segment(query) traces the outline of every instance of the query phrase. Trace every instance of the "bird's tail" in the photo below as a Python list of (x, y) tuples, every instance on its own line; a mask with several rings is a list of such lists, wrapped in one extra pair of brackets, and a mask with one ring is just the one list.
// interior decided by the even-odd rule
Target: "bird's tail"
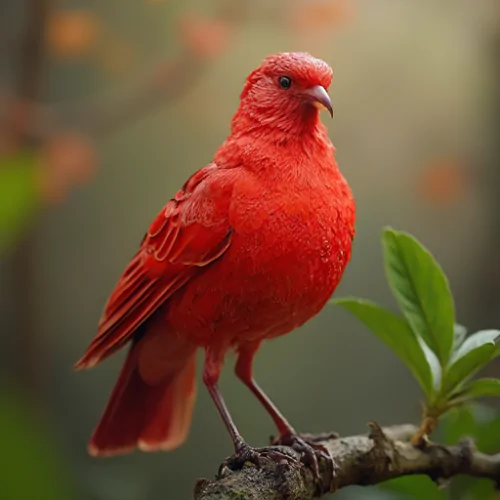
[[(171, 342), (175, 342), (175, 337), (170, 337), (170, 346), (179, 356), (172, 360), (165, 371), (165, 357), (148, 359), (148, 366), (142, 366), (143, 357), (142, 341), (133, 344), (114, 388), (107, 406), (91, 438), (88, 448), (89, 453), (94, 456), (109, 456), (128, 452), (137, 447), (144, 451), (171, 450), (181, 445), (186, 439), (190, 426), (196, 391), (195, 368), (196, 357), (193, 349), (175, 349)], [(162, 377), (144, 376), (144, 372), (155, 373), (155, 362), (161, 364)], [(149, 345), (155, 348), (154, 342)]]

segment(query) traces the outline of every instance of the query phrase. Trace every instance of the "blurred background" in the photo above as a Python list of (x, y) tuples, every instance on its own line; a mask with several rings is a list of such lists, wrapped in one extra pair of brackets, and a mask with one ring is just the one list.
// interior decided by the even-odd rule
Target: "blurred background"
[[(123, 360), (123, 352), (89, 372), (73, 372), (72, 366), (93, 337), (104, 302), (154, 216), (191, 173), (208, 163), (226, 135), (246, 76), (270, 52), (302, 50), (327, 60), (336, 75), (330, 93), (336, 110), (333, 122), (323, 116), (338, 152), (338, 161), (356, 196), (358, 212), (353, 258), (336, 295), (358, 295), (394, 307), (383, 272), (379, 232), (385, 224), (412, 232), (435, 254), (451, 281), (460, 322), (471, 330), (500, 326), (500, 165), (500, 5), (497, 0), (365, 0), (137, 0), (133, 3), (114, 0), (1, 0), (0, 11), (0, 498), (7, 500), (133, 500), (190, 499), (196, 477), (213, 477), (220, 461), (232, 452), (229, 438), (205, 390), (200, 387), (192, 430), (186, 445), (172, 453), (136, 454), (109, 459), (93, 459), (86, 454), (86, 442), (104, 407)], [(255, 362), (256, 378), (298, 430), (312, 432), (335, 430), (344, 435), (366, 432), (366, 422), (373, 419), (383, 425), (419, 421), (421, 393), (399, 360), (351, 316), (337, 308), (329, 307), (297, 332), (265, 345)], [(493, 499), (492, 484), (460, 478), (449, 489), (441, 490), (428, 479), (406, 478), (378, 488), (348, 488), (334, 498)], [(233, 375), (230, 357), (220, 386), (243, 434), (251, 444), (264, 445), (274, 429), (264, 410)], [(475, 435), (484, 451), (500, 451), (500, 415), (489, 400), (484, 405), (451, 414), (437, 435), (451, 443), (464, 433)], [(499, 364), (489, 369), (489, 376), (500, 376)]]

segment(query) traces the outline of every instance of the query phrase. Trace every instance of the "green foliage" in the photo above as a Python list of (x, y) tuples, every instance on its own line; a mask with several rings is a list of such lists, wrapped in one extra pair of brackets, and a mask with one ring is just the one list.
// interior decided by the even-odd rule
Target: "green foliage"
[(442, 391), (444, 395), (449, 395), (458, 387), (479, 370), (491, 361), (495, 347), (495, 341), (500, 334), (500, 331), (490, 330), (478, 332), (468, 337), (458, 349), (454, 353), (447, 371), (447, 375), (443, 384)]
[(484, 367), (496, 356), (500, 354), (500, 349), (495, 343), (500, 336), (500, 330), (483, 330), (468, 336), (466, 328), (456, 323), (454, 305), (447, 278), (431, 253), (409, 234), (388, 228), (383, 231), (382, 241), (387, 279), (403, 315), (397, 315), (367, 300), (355, 298), (335, 298), (332, 302), (346, 309), (360, 320), (406, 364), (424, 392), (426, 399), (426, 414), (436, 419), (450, 409), (481, 396), (500, 396), (500, 381), (495, 379), (482, 379), (470, 382), (471, 377)]
[(0, 483), (0, 498), (8, 500), (24, 500), (28, 499), (47, 500), (66, 500), (72, 497), (64, 467), (54, 452), (54, 445), (47, 436), (46, 431), (35, 421), (33, 410), (11, 391), (0, 389), (0, 430), (1, 452), (4, 459)]
[(474, 381), (466, 387), (466, 393), (473, 397), (486, 396), (500, 396), (500, 379), (485, 378)]
[(11, 157), (0, 158), (0, 252), (13, 243), (37, 208), (39, 200), (39, 196), (36, 185), (36, 171), (35, 167), (36, 157), (34, 153), (25, 151)]
[(451, 354), (454, 340), (454, 331), (455, 315), (453, 299), (447, 279), (442, 270), (429, 252), (414, 238), (408, 234), (390, 229), (385, 229), (382, 239), (387, 279), (395, 297), (412, 329), (417, 332), (438, 357), (442, 366), (445, 366)]

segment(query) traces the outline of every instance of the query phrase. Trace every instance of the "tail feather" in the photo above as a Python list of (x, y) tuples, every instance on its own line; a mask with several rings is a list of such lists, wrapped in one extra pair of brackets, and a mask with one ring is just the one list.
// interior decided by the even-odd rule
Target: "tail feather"
[(145, 381), (139, 370), (139, 343), (132, 346), (106, 408), (91, 438), (88, 448), (89, 453), (94, 456), (109, 456), (129, 452), (138, 447), (144, 451), (171, 450), (181, 445), (187, 437), (191, 421), (196, 391), (195, 368), (196, 357), (193, 351), (188, 355), (180, 367), (177, 359), (176, 369), (154, 384)]
[(193, 355), (186, 366), (176, 378), (174, 383), (169, 388), (168, 397), (163, 397), (153, 415), (149, 415), (149, 419), (140, 436), (138, 443), (139, 448), (144, 451), (171, 450), (176, 448), (183, 444), (189, 431), (196, 394), (196, 380), (195, 375), (196, 357)]

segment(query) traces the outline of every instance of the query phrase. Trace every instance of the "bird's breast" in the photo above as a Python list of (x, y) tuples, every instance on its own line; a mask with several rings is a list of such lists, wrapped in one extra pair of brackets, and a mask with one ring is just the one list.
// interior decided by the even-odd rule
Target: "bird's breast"
[(353, 217), (349, 193), (341, 193), (335, 189), (323, 188), (312, 193), (292, 191), (278, 192), (274, 191), (268, 198), (262, 197), (252, 216), (248, 218), (248, 211), (244, 211), (235, 226), (234, 258), (248, 275), (265, 277), (273, 283), (273, 289), (280, 299), (300, 300), (306, 303), (308, 294), (315, 295), (319, 289), (329, 296), (338, 282), (350, 255), (353, 232)]
[(351, 254), (351, 244), (354, 232), (354, 205), (350, 191), (342, 177), (331, 181), (302, 185), (300, 189), (295, 185), (275, 184), (267, 188), (261, 185), (258, 189), (249, 184), (234, 194), (231, 206), (230, 223), (233, 230), (230, 246), (222, 256), (203, 271), (173, 306), (177, 328), (189, 330), (191, 336), (199, 336), (200, 342), (209, 342), (216, 338), (232, 338), (233, 343), (250, 342), (260, 338), (267, 338), (287, 333), (319, 312), (331, 295), (340, 280)]
[(276, 327), (269, 330), (266, 336), (280, 335), (300, 325), (318, 312), (330, 297), (340, 280), (351, 254), (351, 247), (354, 231), (354, 207), (350, 191), (343, 178), (326, 185), (316, 186), (312, 189), (295, 189), (291, 186), (284, 186), (282, 190), (275, 186), (272, 190), (261, 192), (257, 199), (249, 198), (239, 200), (238, 212), (234, 216), (234, 237), (224, 263), (221, 258), (221, 270), (226, 266), (232, 269), (232, 279), (235, 284), (234, 295), (241, 294), (250, 322), (263, 320), (269, 324), (275, 323)]

